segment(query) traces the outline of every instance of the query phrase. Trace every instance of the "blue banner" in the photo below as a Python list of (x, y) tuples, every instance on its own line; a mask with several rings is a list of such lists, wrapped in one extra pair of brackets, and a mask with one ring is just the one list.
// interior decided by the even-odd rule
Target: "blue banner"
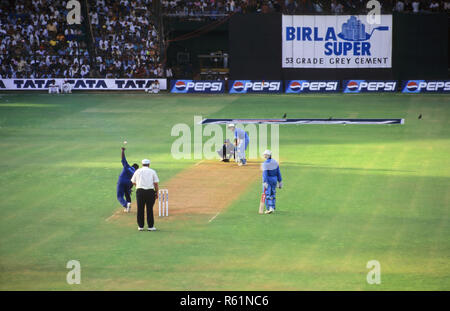
[(335, 92), (339, 91), (340, 81), (336, 80), (328, 81), (324, 81), (314, 80), (316, 81), (308, 80), (286, 80), (285, 83), (285, 93), (318, 93), (331, 92)]
[(378, 81), (370, 80), (344, 80), (343, 83), (343, 93), (354, 93), (377, 92), (397, 92), (397, 81), (393, 80), (376, 80)]
[(192, 80), (171, 80), (171, 93), (224, 93), (224, 81), (216, 81), (206, 80), (202, 81)]
[(403, 81), (402, 86), (402, 93), (446, 93), (450, 92), (450, 80), (408, 80), (407, 81)]
[(250, 93), (280, 93), (282, 90), (282, 80), (229, 80), (229, 93), (239, 94)]

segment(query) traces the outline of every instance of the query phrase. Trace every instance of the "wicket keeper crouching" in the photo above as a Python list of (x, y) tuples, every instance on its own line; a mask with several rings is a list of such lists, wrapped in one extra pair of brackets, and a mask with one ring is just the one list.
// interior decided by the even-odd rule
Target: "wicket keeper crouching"
[(226, 139), (223, 145), (217, 152), (220, 158), (221, 157), (223, 162), (229, 162), (232, 156), (234, 155), (235, 145), (231, 143), (229, 139)]
[(276, 192), (277, 182), (280, 190), (282, 186), (282, 179), (278, 163), (277, 161), (271, 158), (272, 154), (270, 150), (266, 150), (263, 155), (266, 160), (262, 163), (262, 167), (263, 175), (262, 173), (263, 185), (263, 190), (265, 194), (265, 203), (266, 209), (265, 213), (268, 214), (273, 213), (275, 209), (276, 199)]

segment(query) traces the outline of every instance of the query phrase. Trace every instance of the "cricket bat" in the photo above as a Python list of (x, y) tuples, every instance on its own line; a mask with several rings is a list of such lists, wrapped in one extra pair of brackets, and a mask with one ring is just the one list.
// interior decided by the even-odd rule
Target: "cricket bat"
[(259, 207), (259, 214), (263, 214), (265, 205), (265, 191), (264, 191), (261, 196), (261, 199)]

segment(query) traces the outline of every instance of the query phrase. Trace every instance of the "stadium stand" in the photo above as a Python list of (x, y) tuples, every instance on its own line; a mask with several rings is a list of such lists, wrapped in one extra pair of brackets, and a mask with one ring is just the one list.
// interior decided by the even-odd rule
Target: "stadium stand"
[(66, 1), (54, 1), (38, 0), (33, 2), (21, 0), (13, 1), (2, 0), (0, 4), (0, 78), (82, 78), (93, 77), (110, 78), (163, 77), (163, 70), (160, 62), (158, 36), (155, 25), (151, 18), (151, 0), (114, 1), (110, 0), (89, 0), (88, 19), (85, 10), (83, 12), (80, 25), (68, 25), (66, 19), (67, 12)]
[[(172, 76), (171, 68), (164, 69), (162, 63), (163, 39), (157, 28), (157, 18), (152, 10), (153, 0), (83, 0), (84, 8), (80, 25), (68, 25), (65, 18), (68, 13), (65, 0), (0, 0), (0, 78), (85, 78), (89, 77), (108, 78), (148, 78)], [(285, 14), (360, 14), (367, 12), (366, 1), (358, 0), (162, 0), (161, 7), (163, 16), (168, 18), (205, 20), (222, 18), (234, 13), (260, 13), (281, 12)], [(449, 12), (450, 6), (449, 0), (380, 0), (383, 12)]]
[(21, 78), (25, 77), (34, 78), (68, 77), (72, 78), (89, 76), (91, 66), (90, 55), (86, 41), (86, 33), (84, 20), (80, 25), (68, 25), (66, 21), (67, 10), (64, 1), (48, 1), (44, 0), (26, 1), (3, 1), (0, 4), (0, 78)]
[(117, 78), (164, 77), (163, 67), (160, 63), (160, 55), (159, 36), (151, 9), (152, 0), (122, 0), (118, 1), (112, 0), (90, 0), (90, 22), (92, 26), (95, 43), (95, 69), (98, 76), (109, 78)]
[[(213, 17), (230, 14), (234, 12), (251, 13), (262, 13), (281, 12), (285, 14), (362, 14), (369, 10), (366, 8), (367, 0), (192, 0), (163, 0), (162, 4), (165, 14), (169, 16), (176, 16), (189, 18), (196, 17)], [(387, 13), (394, 11), (419, 12), (449, 12), (450, 4), (448, 0), (378, 0), (382, 6), (382, 12)]]

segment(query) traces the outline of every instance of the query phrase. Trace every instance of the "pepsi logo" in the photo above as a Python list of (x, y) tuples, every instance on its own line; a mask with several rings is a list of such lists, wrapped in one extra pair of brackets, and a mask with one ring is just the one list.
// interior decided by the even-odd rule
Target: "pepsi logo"
[(289, 86), (292, 91), (299, 91), (301, 88), (301, 84), (299, 82), (295, 81), (291, 83), (290, 86)]
[(350, 81), (347, 85), (347, 89), (351, 91), (354, 91), (358, 89), (358, 83), (354, 81)]
[(244, 84), (242, 82), (238, 81), (236, 81), (233, 85), (233, 89), (236, 91), (242, 91), (244, 88)]
[(185, 89), (186, 87), (186, 86), (185, 82), (181, 81), (178, 81), (177, 83), (176, 81), (175, 88), (180, 91)]
[(407, 87), (408, 91), (416, 91), (418, 88), (418, 84), (416, 82), (412, 81), (408, 83), (407, 84), (406, 89)]

